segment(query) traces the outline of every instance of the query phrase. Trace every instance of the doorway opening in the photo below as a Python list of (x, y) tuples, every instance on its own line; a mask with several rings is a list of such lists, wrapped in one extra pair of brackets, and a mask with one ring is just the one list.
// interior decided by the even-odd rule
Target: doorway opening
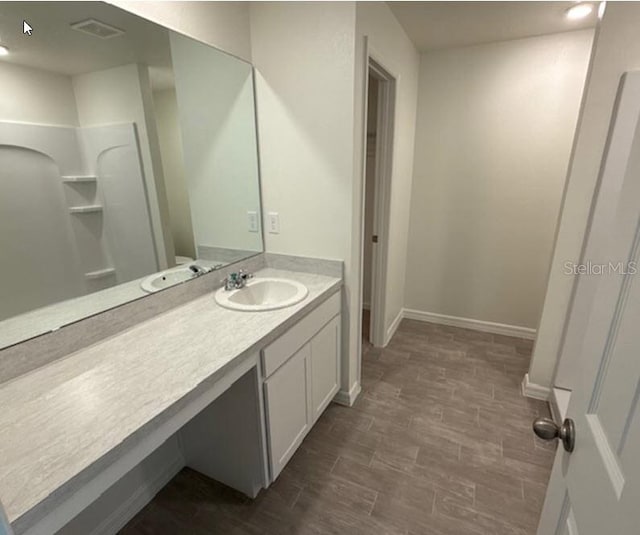
[(362, 183), (362, 239), (361, 243), (362, 275), (362, 283), (360, 304), (362, 343), (360, 355), (371, 347), (383, 347), (388, 343), (385, 325), (387, 262), (389, 218), (389, 206), (391, 183), (393, 143), (393, 122), (395, 106), (395, 78), (376, 61), (369, 57), (366, 92), (366, 136)]
[(367, 110), (367, 132), (365, 148), (364, 206), (364, 220), (363, 265), (362, 278), (363, 282), (362, 297), (362, 335), (363, 353), (371, 344), (371, 296), (372, 290), (373, 252), (374, 240), (378, 240), (374, 230), (375, 199), (376, 143), (377, 121), (378, 87), (378, 80), (369, 72), (368, 81)]

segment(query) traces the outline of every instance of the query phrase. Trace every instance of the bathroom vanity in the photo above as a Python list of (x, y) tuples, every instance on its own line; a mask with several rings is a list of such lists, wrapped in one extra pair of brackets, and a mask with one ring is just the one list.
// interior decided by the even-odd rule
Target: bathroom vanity
[[(0, 428), (14, 430), (1, 444), (0, 495), (15, 533), (53, 534), (106, 496), (160, 448), (176, 443), (176, 454), (164, 477), (170, 477), (186, 464), (253, 497), (275, 479), (338, 390), (340, 374), (341, 277), (264, 268), (255, 275), (294, 280), (306, 286), (309, 294), (297, 305), (264, 312), (241, 312), (220, 308), (211, 293), (0, 386)], [(126, 514), (111, 524), (127, 521)]]
[[(0, 34), (24, 43), (15, 20), (29, 19), (39, 37), (0, 65), (0, 73), (12, 105), (0, 109), (0, 278), (9, 283), (0, 286), (0, 501), (16, 535), (112, 534), (116, 532), (186, 465), (253, 497), (275, 480), (340, 387), (342, 262), (271, 255), (264, 250), (253, 66), (224, 52), (102, 2), (1, 3)], [(255, 285), (216, 297), (220, 280), (241, 269), (256, 273)], [(275, 299), (280, 306), (263, 311), (267, 300)]]

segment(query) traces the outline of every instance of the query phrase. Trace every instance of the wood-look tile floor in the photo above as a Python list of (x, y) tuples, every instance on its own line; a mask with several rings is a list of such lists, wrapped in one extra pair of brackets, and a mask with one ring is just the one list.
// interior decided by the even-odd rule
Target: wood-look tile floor
[(532, 343), (526, 340), (404, 320), (389, 346), (381, 351), (364, 343), (362, 371), (362, 393), (353, 408), (330, 405), (275, 483), (253, 501), (189, 469), (182, 470), (122, 531), (122, 535), (163, 534), (249, 534), (478, 535), (527, 535), (535, 533), (556, 446), (536, 440), (530, 429), (533, 418), (549, 414), (546, 404), (521, 397), (520, 383), (528, 365)]

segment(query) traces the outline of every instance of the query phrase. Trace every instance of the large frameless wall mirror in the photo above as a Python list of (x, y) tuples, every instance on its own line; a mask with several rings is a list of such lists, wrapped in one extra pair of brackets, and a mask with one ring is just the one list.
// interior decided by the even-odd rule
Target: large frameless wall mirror
[(252, 65), (248, 63), (107, 4), (96, 2), (1, 2), (0, 7), (0, 147), (0, 349), (263, 251)]

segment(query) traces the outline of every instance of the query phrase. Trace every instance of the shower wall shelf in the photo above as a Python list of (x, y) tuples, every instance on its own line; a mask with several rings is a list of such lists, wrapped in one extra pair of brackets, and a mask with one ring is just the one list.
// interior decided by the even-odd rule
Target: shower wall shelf
[(107, 268), (98, 270), (88, 272), (84, 274), (85, 278), (89, 280), (93, 280), (107, 277), (115, 274), (115, 268)]
[(103, 208), (101, 205), (87, 205), (83, 206), (75, 206), (69, 207), (69, 212), (72, 214), (78, 214), (93, 213), (102, 212)]
[(68, 183), (95, 183), (97, 180), (97, 176), (87, 175), (81, 175), (75, 176), (72, 175), (68, 176), (62, 176), (63, 182)]

